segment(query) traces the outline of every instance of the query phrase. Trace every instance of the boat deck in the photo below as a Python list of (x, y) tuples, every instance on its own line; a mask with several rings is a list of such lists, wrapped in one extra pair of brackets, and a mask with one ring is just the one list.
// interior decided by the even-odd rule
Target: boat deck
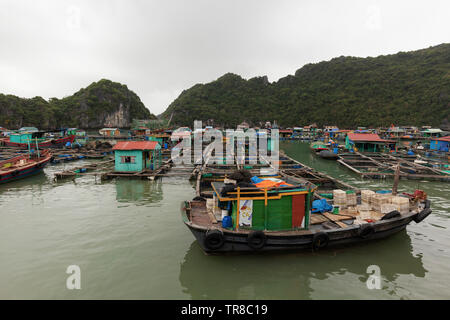
[[(366, 223), (365, 219), (371, 220), (374, 222), (380, 221), (384, 215), (383, 213), (372, 210), (365, 212), (363, 216), (356, 212), (351, 212), (344, 209), (338, 214), (334, 214), (329, 212), (321, 213), (311, 213), (310, 220), (309, 230), (300, 229), (296, 230), (276, 231), (265, 231), (266, 233), (276, 235), (304, 234), (308, 234), (320, 231), (324, 231), (333, 229), (340, 230), (357, 226), (361, 224)], [(188, 219), (194, 225), (206, 229), (217, 229), (228, 232), (248, 233), (252, 230), (241, 228), (237, 231), (230, 230), (222, 227), (221, 218), (220, 213), (212, 210), (208, 210), (206, 201), (189, 201), (190, 205)], [(406, 216), (417, 213), (417, 209), (400, 216)]]

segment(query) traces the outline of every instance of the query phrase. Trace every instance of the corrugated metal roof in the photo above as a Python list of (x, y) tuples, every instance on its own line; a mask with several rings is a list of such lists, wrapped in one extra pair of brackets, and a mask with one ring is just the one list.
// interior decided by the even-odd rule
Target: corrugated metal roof
[(158, 142), (154, 141), (119, 141), (113, 148), (113, 150), (152, 150), (156, 148), (158, 144)]
[(350, 140), (355, 141), (361, 141), (380, 142), (385, 142), (387, 141), (382, 139), (377, 135), (379, 134), (367, 133), (348, 133), (348, 136)]

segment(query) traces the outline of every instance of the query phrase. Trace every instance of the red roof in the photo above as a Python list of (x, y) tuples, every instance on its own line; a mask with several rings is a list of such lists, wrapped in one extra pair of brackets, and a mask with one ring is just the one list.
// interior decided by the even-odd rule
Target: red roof
[(348, 136), (350, 140), (355, 141), (361, 141), (380, 142), (385, 142), (387, 141), (382, 139), (377, 135), (379, 134), (367, 133), (348, 133)]
[(450, 142), (450, 136), (444, 136), (446, 137), (442, 137), (435, 140), (442, 141)]
[(154, 141), (120, 141), (116, 143), (116, 144), (113, 148), (113, 150), (151, 150), (155, 149), (158, 144), (158, 142)]

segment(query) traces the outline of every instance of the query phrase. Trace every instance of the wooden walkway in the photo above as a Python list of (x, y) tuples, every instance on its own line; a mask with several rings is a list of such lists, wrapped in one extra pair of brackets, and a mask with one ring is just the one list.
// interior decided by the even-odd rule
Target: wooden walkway
[(364, 154), (357, 152), (355, 153), (348, 153), (339, 155), (339, 159), (337, 162), (354, 172), (363, 177), (376, 178), (392, 178), (395, 174), (395, 168), (398, 164), (400, 168), (400, 177), (408, 179), (450, 181), (450, 175), (442, 170), (424, 166), (404, 158), (398, 157), (388, 154), (379, 153), (373, 154)]

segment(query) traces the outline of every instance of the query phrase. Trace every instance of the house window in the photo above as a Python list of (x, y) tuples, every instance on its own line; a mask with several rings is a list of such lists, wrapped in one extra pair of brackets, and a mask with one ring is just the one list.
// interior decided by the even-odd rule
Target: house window
[(135, 163), (135, 158), (137, 157), (133, 156), (121, 156), (121, 163)]

